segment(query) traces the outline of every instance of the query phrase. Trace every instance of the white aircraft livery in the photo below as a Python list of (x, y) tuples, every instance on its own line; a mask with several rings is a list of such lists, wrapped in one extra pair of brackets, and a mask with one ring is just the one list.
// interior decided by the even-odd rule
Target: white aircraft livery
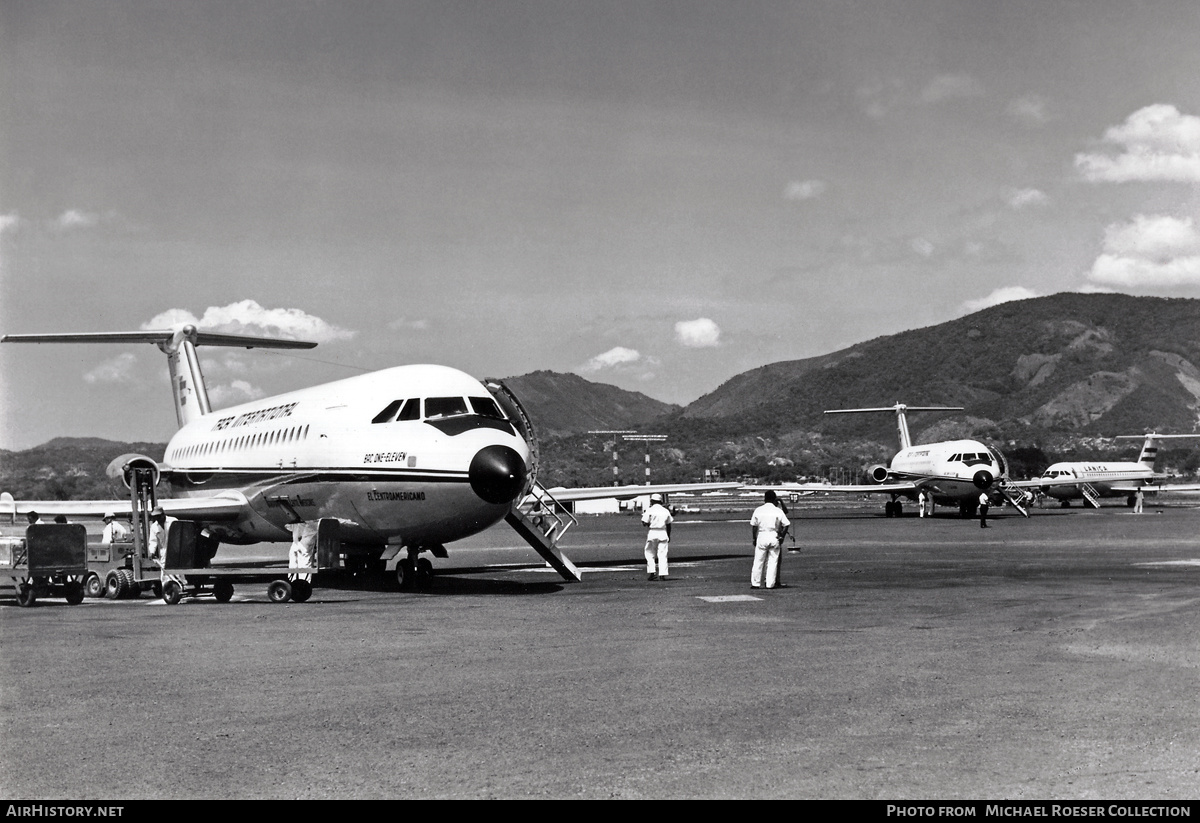
[[(1137, 462), (1079, 461), (1054, 463), (1041, 474), (1041, 481), (1045, 483), (1044, 493), (1059, 500), (1064, 507), (1069, 506), (1071, 501), (1082, 499), (1088, 507), (1098, 508), (1100, 497), (1126, 497), (1128, 505), (1134, 505), (1134, 496), (1138, 490), (1151, 493), (1166, 492), (1189, 492), (1200, 491), (1200, 484), (1164, 484), (1167, 476), (1154, 471), (1160, 442), (1173, 439), (1200, 438), (1200, 434), (1162, 434), (1151, 432), (1144, 435), (1122, 435), (1114, 439), (1143, 440), (1143, 445)], [(1079, 482), (1071, 484), (1061, 482), (1070, 478)]]
[[(110, 463), (109, 475), (127, 480), (132, 467), (150, 468), (169, 485), (173, 496), (158, 502), (168, 516), (197, 523), (209, 559), (222, 542), (234, 544), (291, 541), (290, 524), (336, 518), (344, 556), (364, 567), (394, 572), (401, 585), (410, 580), (420, 552), (446, 557), (444, 544), (481, 532), (505, 519), (567, 580), (579, 580), (579, 572), (556, 548), (557, 537), (535, 528), (522, 503), (553, 510), (556, 491), (568, 500), (619, 498), (702, 489), (735, 488), (738, 484), (676, 484), (546, 490), (536, 484), (537, 450), (532, 424), (518, 400), (500, 381), (483, 382), (455, 369), (438, 365), (409, 365), (394, 367), (213, 411), (195, 347), (312, 348), (311, 342), (208, 332), (186, 325), (176, 330), (99, 333), (5, 335), (0, 341), (34, 343), (154, 343), (167, 355), (179, 431), (168, 442), (161, 465), (143, 455), (123, 455)], [(99, 519), (107, 511), (130, 514), (134, 504), (130, 501), (13, 501), (2, 504), (10, 515), (33, 512)], [(404, 548), (408, 559), (395, 559)]]
[(974, 440), (957, 440), (918, 445), (912, 445), (906, 417), (908, 411), (956, 411), (962, 408), (938, 406), (918, 407), (898, 403), (888, 407), (830, 410), (826, 414), (888, 412), (896, 414), (900, 449), (887, 464), (870, 467), (871, 484), (830, 485), (817, 483), (782, 484), (772, 487), (787, 492), (830, 492), (860, 494), (887, 493), (891, 498), (885, 503), (885, 515), (890, 517), (902, 515), (901, 497), (916, 501), (922, 490), (937, 504), (957, 506), (961, 514), (970, 515), (977, 511), (981, 492), (1006, 500), (1025, 516), (1026, 494), (1008, 476), (1008, 465), (1001, 451)]

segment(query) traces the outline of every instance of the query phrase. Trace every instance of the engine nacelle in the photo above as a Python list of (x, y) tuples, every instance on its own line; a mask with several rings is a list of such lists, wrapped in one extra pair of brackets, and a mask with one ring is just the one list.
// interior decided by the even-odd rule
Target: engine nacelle
[(973, 475), (972, 481), (976, 488), (983, 490), (988, 488), (992, 485), (994, 478), (993, 474), (989, 471), (981, 469)]
[(153, 482), (156, 486), (160, 478), (160, 469), (156, 461), (145, 455), (134, 453), (128, 453), (111, 460), (106, 469), (106, 473), (109, 478), (115, 481), (119, 479), (126, 490), (130, 489), (134, 470), (149, 469), (152, 474)]
[(868, 471), (871, 478), (877, 483), (884, 483), (889, 477), (889, 470), (887, 466), (883, 465), (877, 465), (870, 467)]

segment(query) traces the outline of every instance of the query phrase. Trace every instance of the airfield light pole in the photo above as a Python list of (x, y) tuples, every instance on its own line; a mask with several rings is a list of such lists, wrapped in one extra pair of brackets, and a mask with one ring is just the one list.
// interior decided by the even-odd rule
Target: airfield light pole
[(625, 435), (624, 439), (628, 441), (641, 441), (645, 443), (645, 485), (650, 485), (650, 444), (653, 442), (661, 442), (667, 440), (667, 435)]
[(590, 435), (614, 435), (612, 456), (613, 460), (613, 486), (619, 486), (619, 457), (617, 447), (620, 436), (636, 434), (636, 430), (592, 430), (587, 433)]

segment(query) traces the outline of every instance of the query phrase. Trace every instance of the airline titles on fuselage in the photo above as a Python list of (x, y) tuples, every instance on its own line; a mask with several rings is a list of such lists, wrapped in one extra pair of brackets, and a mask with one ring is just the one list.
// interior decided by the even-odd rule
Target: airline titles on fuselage
[(299, 401), (245, 413), (241, 415), (222, 418), (213, 426), (213, 431), (219, 431), (290, 416), (297, 405)]
[(364, 455), (363, 464), (405, 462), (408, 458), (408, 454), (402, 450), (397, 452), (368, 453)]

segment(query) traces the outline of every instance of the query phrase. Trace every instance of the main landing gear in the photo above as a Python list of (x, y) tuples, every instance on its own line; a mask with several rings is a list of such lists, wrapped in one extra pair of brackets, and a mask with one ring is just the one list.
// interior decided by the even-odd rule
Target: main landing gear
[(433, 552), (437, 557), (439, 547), (418, 547), (408, 547), (408, 556), (397, 563), (394, 575), (395, 585), (403, 591), (427, 589), (434, 575), (433, 563), (427, 558), (419, 557), (420, 553), (427, 549)]

